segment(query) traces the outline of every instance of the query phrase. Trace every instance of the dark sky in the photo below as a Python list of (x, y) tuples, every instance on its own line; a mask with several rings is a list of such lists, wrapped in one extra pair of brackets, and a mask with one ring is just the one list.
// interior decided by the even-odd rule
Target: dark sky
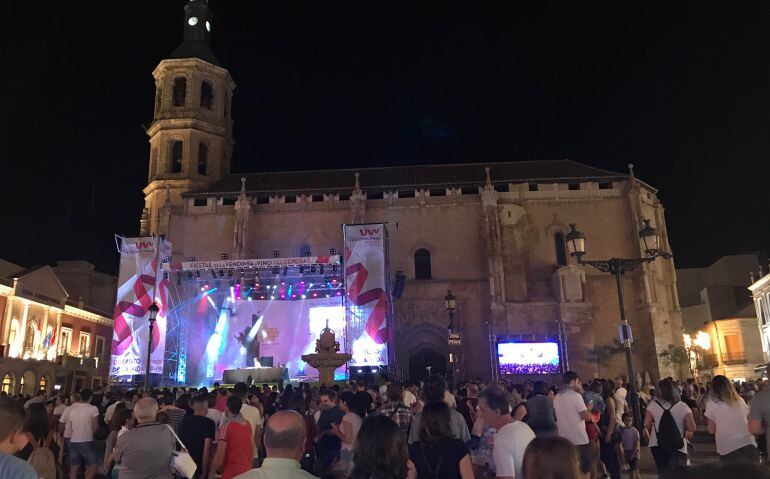
[[(765, 214), (770, 170), (770, 3), (763, 1), (727, 2), (494, 2), (499, 7), (418, 2), (256, 2), (213, 0), (213, 50), (237, 83), (233, 109), (236, 145), (234, 167), (235, 172), (412, 164), (568, 158), (620, 172), (632, 161), (637, 176), (660, 189), (678, 266), (704, 266), (724, 254), (766, 249), (770, 238), (770, 222)], [(151, 71), (181, 40), (184, 0), (119, 2), (9, 2), (4, 5), (0, 121), (3, 210), (0, 257), (26, 266), (64, 259), (87, 259), (106, 272), (118, 269), (112, 233), (136, 235), (148, 162), (148, 142), (140, 125), (151, 123), (154, 89)]]

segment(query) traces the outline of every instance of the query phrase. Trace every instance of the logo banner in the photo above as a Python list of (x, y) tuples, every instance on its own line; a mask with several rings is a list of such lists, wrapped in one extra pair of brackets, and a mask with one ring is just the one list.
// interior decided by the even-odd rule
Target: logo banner
[(147, 357), (150, 305), (154, 302), (158, 307), (153, 333), (150, 373), (162, 374), (165, 349), (166, 318), (168, 313), (168, 279), (164, 279), (159, 269), (160, 261), (171, 254), (171, 243), (158, 237), (147, 238), (122, 238), (121, 253), (117, 298), (114, 319), (111, 366), (110, 374), (114, 376), (135, 375), (145, 374)]
[(162, 268), (166, 271), (194, 270), (215, 269), (250, 268), (265, 268), (289, 266), (332, 265), (339, 264), (340, 255), (332, 255), (330, 256), (311, 256), (287, 258), (248, 259), (236, 260), (206, 261), (196, 261), (173, 263), (163, 263)]
[(386, 287), (387, 282), (386, 271), (386, 233), (384, 224), (368, 224), (364, 225), (344, 225), (345, 286), (347, 299), (346, 318), (349, 330), (348, 337), (352, 355), (350, 366), (378, 366), (387, 364), (388, 319), (388, 305)]

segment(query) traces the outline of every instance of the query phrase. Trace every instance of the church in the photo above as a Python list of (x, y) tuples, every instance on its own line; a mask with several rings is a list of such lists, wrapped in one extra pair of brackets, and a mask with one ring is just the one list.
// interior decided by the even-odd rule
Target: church
[[(149, 140), (148, 185), (144, 188), (145, 204), (140, 220), (140, 236), (162, 235), (173, 244), (173, 261), (263, 258), (320, 254), (343, 250), (341, 225), (376, 223), (387, 225), (390, 278), (400, 290), (390, 298), (392, 373), (402, 379), (422, 380), (427, 372), (452, 372), (455, 377), (489, 379), (506, 373), (499, 361), (498, 346), (504, 343), (557, 343), (560, 369), (575, 369), (583, 378), (625, 376), (625, 359), (622, 354), (599, 355), (596, 351), (614, 344), (620, 332), (615, 278), (577, 263), (567, 252), (565, 236), (574, 222), (586, 235), (586, 259), (635, 258), (643, 256), (638, 233), (646, 218), (661, 234), (661, 248), (670, 251), (663, 208), (655, 189), (628, 172), (611, 172), (566, 159), (305, 171), (238, 173), (230, 171), (233, 146), (231, 103), (237, 84), (212, 52), (209, 39), (214, 20), (205, 0), (192, 0), (185, 6), (183, 42), (152, 71), (156, 87), (153, 122), (147, 129)], [(633, 356), (636, 373), (655, 380), (675, 374), (673, 366), (662, 362), (659, 355), (671, 344), (682, 344), (682, 326), (673, 261), (659, 259), (624, 275), (625, 308), (634, 333)], [(455, 346), (449, 346), (448, 290), (454, 300), (451, 317)]]

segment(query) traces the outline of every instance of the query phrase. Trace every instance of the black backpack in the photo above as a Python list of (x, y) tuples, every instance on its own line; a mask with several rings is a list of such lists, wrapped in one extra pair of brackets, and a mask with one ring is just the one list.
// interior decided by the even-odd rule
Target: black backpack
[(674, 452), (683, 448), (684, 444), (684, 440), (671, 413), (671, 409), (676, 405), (676, 401), (668, 409), (664, 408), (660, 402), (655, 401), (663, 410), (659, 425), (656, 430), (658, 446), (664, 450), (670, 452)]

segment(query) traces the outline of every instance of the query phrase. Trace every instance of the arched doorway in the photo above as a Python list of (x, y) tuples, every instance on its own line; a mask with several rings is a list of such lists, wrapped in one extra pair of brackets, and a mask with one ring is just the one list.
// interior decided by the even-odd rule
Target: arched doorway
[(413, 381), (428, 379), (429, 374), (438, 374), (446, 378), (447, 368), (447, 359), (445, 355), (439, 353), (433, 349), (428, 347), (423, 347), (409, 357), (409, 378)]
[(1, 390), (7, 394), (11, 395), (15, 393), (15, 377), (10, 373), (8, 373), (3, 376)]

